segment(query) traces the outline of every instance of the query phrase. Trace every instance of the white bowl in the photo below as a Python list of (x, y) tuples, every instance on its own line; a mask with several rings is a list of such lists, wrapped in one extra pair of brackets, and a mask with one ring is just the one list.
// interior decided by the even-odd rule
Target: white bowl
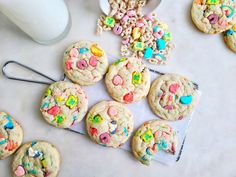
[[(158, 7), (161, 2), (161, 0), (147, 0), (147, 4), (146, 5), (143, 9), (143, 13), (146, 14), (148, 14), (152, 12)], [(100, 7), (105, 14), (108, 15), (110, 11), (110, 5), (108, 1), (109, 0), (100, 0), (99, 5), (100, 3)]]

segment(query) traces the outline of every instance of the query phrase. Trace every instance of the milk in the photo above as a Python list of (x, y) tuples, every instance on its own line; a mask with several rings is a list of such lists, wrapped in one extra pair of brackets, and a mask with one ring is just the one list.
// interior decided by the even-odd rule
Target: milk
[(30, 36), (36, 41), (43, 44), (47, 44), (54, 43), (58, 41), (64, 37), (68, 33), (70, 26), (70, 16), (66, 5), (63, 0), (0, 0), (0, 11), (4, 14), (14, 23)]

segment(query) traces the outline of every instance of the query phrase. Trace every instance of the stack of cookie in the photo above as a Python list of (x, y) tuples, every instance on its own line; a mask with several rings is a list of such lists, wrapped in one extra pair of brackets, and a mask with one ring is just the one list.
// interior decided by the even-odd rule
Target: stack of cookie
[(208, 34), (214, 34), (223, 33), (225, 43), (232, 51), (236, 53), (236, 1), (232, 0), (194, 0), (193, 2), (191, 11), (192, 19), (197, 28), (201, 31)]

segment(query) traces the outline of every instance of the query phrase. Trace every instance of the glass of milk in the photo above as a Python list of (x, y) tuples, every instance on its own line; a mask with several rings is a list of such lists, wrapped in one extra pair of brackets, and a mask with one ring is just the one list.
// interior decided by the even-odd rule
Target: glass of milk
[(46, 44), (44, 45), (55, 43), (62, 39), (67, 35), (69, 31), (71, 26), (71, 22), (70, 15), (64, 0), (0, 0), (0, 11), (4, 14), (14, 23), (26, 33), (35, 41), (41, 44)]

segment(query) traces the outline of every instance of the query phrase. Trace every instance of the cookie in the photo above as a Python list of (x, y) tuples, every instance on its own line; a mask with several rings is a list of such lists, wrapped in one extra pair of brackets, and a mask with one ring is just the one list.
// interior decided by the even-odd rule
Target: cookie
[(226, 31), (224, 34), (224, 40), (226, 44), (228, 47), (229, 48), (234, 52), (236, 53), (236, 23), (231, 29)]
[(185, 117), (194, 109), (196, 100), (196, 92), (193, 83), (186, 78), (176, 74), (166, 74), (161, 76), (160, 76), (152, 83), (150, 91), (148, 97), (149, 104), (154, 113), (158, 116), (163, 119), (170, 120), (179, 120), (184, 118)]
[(95, 142), (101, 145), (111, 147), (119, 147), (121, 146), (127, 141), (131, 134), (133, 130), (133, 117), (131, 112), (125, 107), (120, 103), (113, 101), (103, 101), (99, 103), (92, 107), (88, 114), (86, 119), (86, 123), (87, 131), (91, 139)]
[(21, 126), (9, 115), (3, 112), (0, 112), (0, 160), (7, 158), (9, 156), (15, 152), (21, 144), (22, 143), (23, 135), (23, 130)]
[(236, 22), (236, 11), (235, 13), (236, 5), (236, 1), (232, 0), (194, 0), (193, 2), (191, 11), (192, 19), (197, 28), (201, 31), (205, 33), (212, 34), (220, 33), (225, 31), (231, 28)]
[(75, 43), (68, 47), (64, 53), (63, 64), (66, 76), (72, 81), (81, 85), (90, 85), (94, 84), (102, 79), (106, 72), (108, 67), (108, 62), (107, 57), (104, 51), (103, 50), (97, 43), (89, 41), (80, 41), (76, 43)]
[(38, 177), (56, 177), (59, 171), (60, 165), (60, 155), (57, 149), (51, 144), (47, 142), (43, 141), (33, 141), (26, 144), (22, 145), (16, 153), (13, 159), (12, 164), (12, 173), (14, 177), (27, 177), (31, 176)]
[(88, 107), (88, 102), (87, 97), (82, 89), (79, 85), (68, 82), (62, 81), (52, 83), (46, 91), (42, 100), (40, 109), (45, 120), (50, 124), (56, 127), (63, 128), (68, 128), (73, 125), (81, 121), (85, 115), (87, 111)]
[(155, 154), (161, 151), (164, 151), (168, 153), (173, 155), (176, 153), (177, 145), (177, 138), (175, 132), (172, 127), (168, 125), (165, 121), (152, 120), (152, 121), (145, 122), (136, 132), (132, 140), (132, 150), (135, 157), (142, 163), (146, 165), (149, 165), (151, 161)]
[(142, 64), (141, 60), (142, 59), (130, 57), (132, 58), (122, 58), (113, 63), (109, 68), (109, 70), (107, 74), (106, 73), (105, 81), (107, 89), (111, 97), (117, 101), (124, 103), (130, 103), (138, 101), (142, 99), (147, 96), (150, 86), (150, 74), (148, 68), (144, 65)]

